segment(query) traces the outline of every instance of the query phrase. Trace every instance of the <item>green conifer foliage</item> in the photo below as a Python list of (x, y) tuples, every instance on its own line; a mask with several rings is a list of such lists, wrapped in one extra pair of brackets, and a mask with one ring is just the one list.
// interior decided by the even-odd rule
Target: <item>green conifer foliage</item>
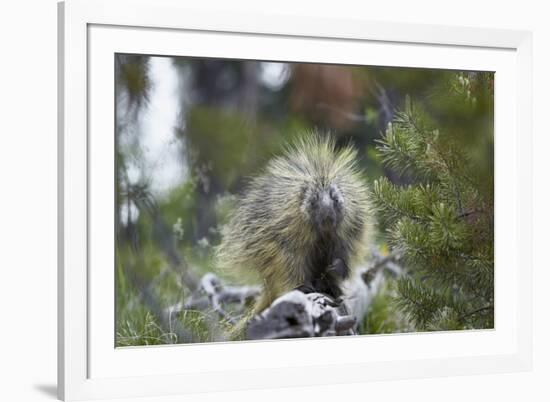
[[(407, 99), (403, 108), (388, 126), (377, 148), (386, 167), (396, 173), (401, 180), (395, 184), (383, 176), (373, 184), (373, 198), (382, 226), (387, 232), (388, 243), (393, 250), (402, 255), (409, 272), (397, 284), (396, 304), (411, 320), (418, 330), (438, 330), (492, 328), (494, 324), (493, 190), (493, 175), (492, 162), (478, 157), (482, 148), (491, 150), (485, 154), (492, 156), (492, 102), (486, 102), (492, 92), (492, 75), (481, 73), (453, 73), (453, 78), (446, 84), (444, 94), (434, 95), (429, 102), (417, 103)], [(461, 110), (464, 120), (449, 119), (450, 114), (456, 115), (457, 110)], [(491, 125), (479, 123), (491, 119)]]

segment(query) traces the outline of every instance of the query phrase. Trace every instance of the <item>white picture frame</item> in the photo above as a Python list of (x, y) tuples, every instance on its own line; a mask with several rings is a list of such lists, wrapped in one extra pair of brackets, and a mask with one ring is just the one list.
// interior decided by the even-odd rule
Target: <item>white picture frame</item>
[[(59, 5), (59, 242), (58, 396), (65, 400), (157, 396), (185, 393), (422, 377), (529, 370), (532, 362), (531, 310), (531, 58), (532, 38), (530, 32), (518, 31), (373, 22), (358, 19), (326, 20), (289, 15), (248, 14), (244, 11), (219, 14), (196, 5), (192, 8), (177, 0), (69, 0)], [(108, 203), (102, 206), (102, 195), (113, 189), (112, 165), (106, 161), (112, 160), (112, 118), (109, 114), (113, 104), (112, 63), (108, 65), (109, 56), (120, 51), (139, 53), (354, 63), (490, 70), (496, 71), (495, 105), (496, 231), (495, 329), (491, 331), (460, 331), (456, 333), (419, 334), (216, 344), (114, 349), (112, 278), (95, 268), (97, 260), (114, 261), (108, 246), (113, 237), (111, 222), (100, 217), (110, 215)], [(369, 50), (369, 59), (359, 57), (357, 50)], [(98, 143), (97, 130), (110, 133)], [(192, 361), (192, 370), (179, 362)], [(326, 353), (316, 353), (321, 347)]]

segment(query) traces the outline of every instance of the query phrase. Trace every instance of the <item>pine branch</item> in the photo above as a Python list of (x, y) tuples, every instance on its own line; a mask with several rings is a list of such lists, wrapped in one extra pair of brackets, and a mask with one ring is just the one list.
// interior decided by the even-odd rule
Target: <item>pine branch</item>
[(489, 305), (489, 306), (482, 307), (470, 312), (466, 313), (459, 317), (458, 318), (459, 321), (464, 321), (465, 319), (470, 317), (481, 313), (487, 311), (492, 311), (494, 310), (494, 306), (493, 305)]
[(410, 277), (398, 282), (397, 306), (410, 317), (420, 329), (454, 329), (492, 326), (492, 309), (494, 279), (493, 260), (492, 210), (488, 207), (468, 170), (471, 164), (457, 143), (442, 135), (427, 113), (407, 99), (404, 110), (396, 113), (377, 148), (384, 164), (399, 173), (412, 175), (419, 183), (405, 186), (398, 186), (383, 178), (375, 182), (373, 189), (374, 204), (387, 230), (389, 243), (393, 250), (401, 253), (409, 268)]

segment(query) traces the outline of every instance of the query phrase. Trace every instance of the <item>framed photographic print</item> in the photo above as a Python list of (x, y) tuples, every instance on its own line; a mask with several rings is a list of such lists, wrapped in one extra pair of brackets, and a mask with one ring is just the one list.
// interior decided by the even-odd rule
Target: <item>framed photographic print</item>
[(254, 15), (236, 10), (232, 15), (184, 5), (181, 1), (71, 0), (59, 4), (59, 396), (65, 400), (152, 396), (200, 392), (526, 370), (531, 367), (531, 167), (531, 35), (527, 32), (373, 22), (358, 20), (321, 20), (296, 16)]

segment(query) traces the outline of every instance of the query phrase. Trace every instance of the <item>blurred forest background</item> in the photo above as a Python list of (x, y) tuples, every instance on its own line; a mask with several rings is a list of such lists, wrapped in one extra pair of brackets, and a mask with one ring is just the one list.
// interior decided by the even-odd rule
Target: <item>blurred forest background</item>
[(189, 307), (189, 298), (199, 289), (202, 275), (213, 272), (227, 285), (255, 285), (218, 272), (213, 263), (213, 249), (220, 241), (220, 231), (248, 180), (289, 140), (310, 131), (331, 132), (339, 145), (351, 143), (358, 149), (359, 163), (373, 192), (374, 213), (379, 223), (372, 254), (395, 257), (404, 274), (386, 273), (358, 327), (359, 334), (367, 334), (493, 327), (493, 73), (424, 69), (269, 62), (117, 54), (115, 58), (116, 90), (116, 346), (123, 346), (224, 340), (223, 332), (232, 325), (231, 309)]

